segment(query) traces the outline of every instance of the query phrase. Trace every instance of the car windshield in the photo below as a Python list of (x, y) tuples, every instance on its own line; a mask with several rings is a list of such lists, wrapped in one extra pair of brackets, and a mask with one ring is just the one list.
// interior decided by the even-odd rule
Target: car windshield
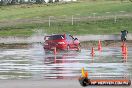
[(64, 35), (53, 35), (52, 36), (48, 36), (47, 35), (46, 40), (53, 40), (64, 39)]

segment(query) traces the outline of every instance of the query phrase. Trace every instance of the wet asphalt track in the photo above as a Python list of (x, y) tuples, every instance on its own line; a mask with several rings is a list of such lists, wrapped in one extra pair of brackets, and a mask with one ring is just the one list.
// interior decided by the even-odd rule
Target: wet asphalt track
[[(31, 47), (24, 49), (20, 48), (14, 49), (0, 49), (0, 84), (1, 82), (0, 88), (4, 88), (8, 85), (11, 88), (61, 88), (59, 87), (68, 88), (82, 88), (79, 83), (78, 80), (79, 75), (80, 76), (81, 72), (81, 68), (84, 67), (89, 73), (89, 78), (100, 78), (125, 77), (131, 78), (132, 72), (132, 58), (131, 60), (132, 54), (132, 48), (128, 46), (128, 55), (127, 59), (124, 60), (121, 52), (121, 48), (119, 47), (103, 47), (103, 51), (101, 53), (95, 49), (95, 56), (93, 57), (92, 58), (90, 52), (92, 51), (89, 49), (84, 49), (83, 48), (81, 52), (69, 51), (71, 52), (57, 52), (57, 55), (53, 55), (53, 52), (45, 53), (41, 44), (35, 44)], [(103, 88), (101, 87), (89, 87), (92, 88)], [(114, 87), (117, 88), (128, 88), (126, 87)], [(50, 85), (53, 83), (55, 85)], [(7, 80), (2, 80), (2, 79), (6, 79)], [(132, 87), (127, 87), (130, 88)]]
[(43, 47), (41, 44), (35, 44), (28, 48), (22, 49), (1, 49), (0, 52), (0, 79), (47, 79), (75, 79), (79, 77), (81, 73), (81, 68), (84, 67), (89, 73), (89, 77), (93, 78), (100, 77), (104, 77), (108, 78), (115, 77), (131, 77), (132, 73), (132, 58), (131, 60), (132, 54), (132, 49), (130, 46), (128, 49), (128, 55), (127, 59), (123, 59), (122, 53), (120, 47), (103, 47), (103, 48), (102, 52), (99, 52), (99, 51), (95, 49), (95, 55), (93, 58), (90, 53), (92, 51), (89, 49), (82, 49), (81, 52), (72, 51), (66, 52), (57, 52), (57, 55), (54, 55), (53, 52), (50, 52), (45, 54), (45, 50), (44, 52)]

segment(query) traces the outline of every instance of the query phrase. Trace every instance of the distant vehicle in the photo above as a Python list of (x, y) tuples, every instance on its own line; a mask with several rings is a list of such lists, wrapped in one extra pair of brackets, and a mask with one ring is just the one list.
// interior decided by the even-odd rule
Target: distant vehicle
[(47, 50), (53, 50), (55, 48), (58, 50), (68, 50), (66, 51), (71, 50), (80, 50), (80, 43), (78, 39), (73, 37), (72, 35), (68, 34), (56, 34), (54, 35), (45, 36), (44, 38), (45, 42), (44, 43), (44, 49)]

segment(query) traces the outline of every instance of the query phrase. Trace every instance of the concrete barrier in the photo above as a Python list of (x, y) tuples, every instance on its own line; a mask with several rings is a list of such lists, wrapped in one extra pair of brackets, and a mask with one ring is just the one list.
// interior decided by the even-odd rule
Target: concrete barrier
[[(114, 35), (87, 35), (75, 36), (81, 41), (89, 41), (96, 40), (94, 41), (103, 40), (101, 41), (108, 40), (116, 40), (114, 41), (119, 40), (121, 40), (120, 34), (116, 34)], [(128, 40), (132, 40), (132, 34), (128, 34), (127, 39)]]
[(10, 44), (13, 43), (29, 43), (40, 42), (44, 42), (44, 36), (38, 36), (24, 37), (17, 37), (13, 36), (9, 36), (7, 37), (0, 37), (0, 43)]
[[(7, 44), (12, 43), (32, 43), (39, 42), (43, 43), (44, 41), (44, 36), (40, 35), (34, 35), (36, 36), (24, 37), (20, 37), (12, 36), (4, 37), (0, 37), (0, 43), (9, 43)], [(94, 41), (92, 40), (96, 41), (101, 40), (101, 41), (108, 40), (116, 40), (114, 41), (119, 40), (120, 40), (120, 34), (115, 34), (117, 35), (84, 35), (74, 36), (77, 37), (81, 42), (84, 41)], [(132, 34), (128, 34), (127, 39), (128, 40), (132, 40)]]

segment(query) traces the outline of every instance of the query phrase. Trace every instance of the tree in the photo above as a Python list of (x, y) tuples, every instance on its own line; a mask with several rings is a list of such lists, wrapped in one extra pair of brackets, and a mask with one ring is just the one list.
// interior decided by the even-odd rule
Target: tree
[(24, 0), (20, 0), (20, 2), (18, 3), (23, 4), (24, 2)]
[(7, 0), (1, 0), (0, 5), (7, 5), (8, 1), (7, 3)]
[(46, 2), (43, 0), (36, 0), (36, 3), (39, 4)]
[(11, 3), (12, 4), (17, 4), (18, 2), (18, 0), (12, 0)]

